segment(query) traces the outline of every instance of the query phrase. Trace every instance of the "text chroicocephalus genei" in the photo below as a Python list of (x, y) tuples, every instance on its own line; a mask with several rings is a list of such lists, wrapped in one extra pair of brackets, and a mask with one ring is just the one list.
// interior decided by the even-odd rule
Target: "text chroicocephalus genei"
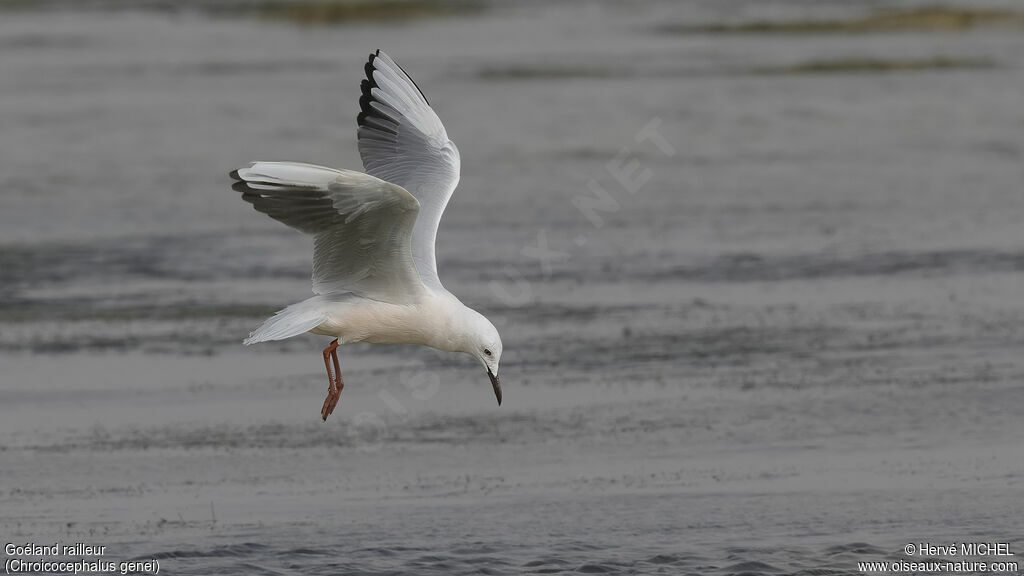
[(232, 172), (233, 186), (257, 210), (314, 238), (312, 286), (315, 296), (277, 312), (244, 340), (245, 344), (284, 339), (307, 332), (336, 338), (322, 351), (330, 385), (321, 413), (324, 420), (334, 411), (343, 386), (337, 352), (339, 344), (358, 342), (416, 344), (473, 355), (486, 369), (499, 405), (502, 399), (498, 369), (503, 347), (497, 330), (483, 315), (464, 305), (441, 285), (436, 269), (434, 246), (439, 220), (460, 178), (460, 155), (441, 122), (414, 81), (390, 57), (379, 51), (368, 56), (358, 118), (358, 147), (366, 173), (291, 162), (256, 162)]

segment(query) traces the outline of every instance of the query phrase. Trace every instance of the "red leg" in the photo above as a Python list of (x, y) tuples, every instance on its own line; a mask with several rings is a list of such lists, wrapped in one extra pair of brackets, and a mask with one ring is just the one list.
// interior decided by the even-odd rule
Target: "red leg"
[(336, 385), (339, 395), (344, 387), (344, 383), (340, 372), (340, 368), (339, 359), (337, 353), (337, 347), (331, 352), (332, 358), (336, 376)]
[[(326, 410), (326, 415), (329, 416), (337, 405), (340, 400), (340, 393), (344, 387), (344, 383), (340, 371), (340, 365), (336, 350), (338, 346), (335, 346), (331, 351), (331, 357), (334, 365), (335, 373), (335, 390), (332, 396), (329, 394), (328, 399), (325, 400)], [(325, 415), (323, 419), (327, 419)]]
[[(327, 417), (332, 413), (338, 402), (342, 384), (339, 386), (341, 382), (340, 367), (336, 351), (339, 345), (336, 338), (328, 347), (323, 350), (324, 361), (329, 380), (329, 385), (328, 394), (324, 402), (321, 412), (322, 419), (326, 421)], [(334, 372), (332, 373), (331, 361), (333, 358)]]
[(329, 346), (323, 350), (323, 353), (326, 371), (329, 379), (330, 387), (334, 387), (334, 376), (332, 372), (332, 368), (329, 359), (332, 351), (333, 351), (332, 347), (336, 346), (336, 341)]

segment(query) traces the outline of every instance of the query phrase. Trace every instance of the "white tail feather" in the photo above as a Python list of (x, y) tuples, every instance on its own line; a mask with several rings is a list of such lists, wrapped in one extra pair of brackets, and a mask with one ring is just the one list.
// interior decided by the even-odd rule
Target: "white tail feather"
[(310, 299), (303, 302), (290, 306), (278, 312), (272, 317), (266, 320), (261, 327), (250, 333), (249, 337), (243, 340), (243, 344), (248, 345), (261, 342), (285, 339), (307, 332), (324, 322), (326, 318), (323, 312), (310, 304)]

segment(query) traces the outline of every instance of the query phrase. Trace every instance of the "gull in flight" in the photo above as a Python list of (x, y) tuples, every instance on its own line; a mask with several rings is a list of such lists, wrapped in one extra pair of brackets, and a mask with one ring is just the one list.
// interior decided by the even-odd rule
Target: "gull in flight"
[(338, 345), (353, 342), (416, 344), (473, 356), (485, 367), (499, 405), (503, 397), (497, 371), (502, 352), (501, 338), (490, 320), (463, 304), (442, 285), (437, 275), (434, 245), (439, 220), (460, 178), (460, 155), (435, 112), (411, 77), (390, 57), (378, 50), (366, 62), (357, 125), (358, 148), (366, 173), (291, 162), (255, 162), (230, 173), (234, 189), (259, 212), (314, 237), (312, 284), (315, 296), (277, 312), (244, 340), (245, 345), (283, 339), (307, 332), (335, 337), (322, 353), (330, 385), (320, 414), (324, 420), (334, 411), (344, 386), (337, 353)]

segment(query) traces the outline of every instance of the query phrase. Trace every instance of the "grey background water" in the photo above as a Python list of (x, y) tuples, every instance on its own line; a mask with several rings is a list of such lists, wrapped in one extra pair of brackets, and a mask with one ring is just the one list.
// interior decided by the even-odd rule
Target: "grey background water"
[[(430, 4), (336, 10), (306, 1), (289, 9), (252, 3), (3, 2), (0, 16), (0, 537), (6, 542), (107, 544), (106, 559), (158, 558), (167, 574), (855, 573), (857, 560), (901, 559), (907, 542), (1007, 541), (1019, 554), (1024, 483), (1024, 161), (1024, 29), (1014, 4), (919, 9), (912, 3), (767, 2)], [(297, 160), (358, 169), (354, 122), (365, 54), (385, 48), (418, 80), (463, 152), (463, 178), (438, 235), (439, 267), (448, 288), (495, 320), (504, 337), (505, 405), (496, 407), (485, 377), (472, 360), (417, 348), (349, 345), (340, 354), (347, 385), (334, 417), (318, 421), (326, 385), (316, 336), (244, 348), (239, 341), (268, 314), (308, 295), (310, 241), (255, 212), (230, 190), (227, 171), (250, 160)], [(616, 200), (596, 225), (572, 203), (594, 180)], [(617, 159), (635, 160), (644, 185), (629, 195), (607, 169)], [(636, 136), (653, 121), (672, 149)], [(561, 254), (544, 263), (533, 256), (540, 240)]]

